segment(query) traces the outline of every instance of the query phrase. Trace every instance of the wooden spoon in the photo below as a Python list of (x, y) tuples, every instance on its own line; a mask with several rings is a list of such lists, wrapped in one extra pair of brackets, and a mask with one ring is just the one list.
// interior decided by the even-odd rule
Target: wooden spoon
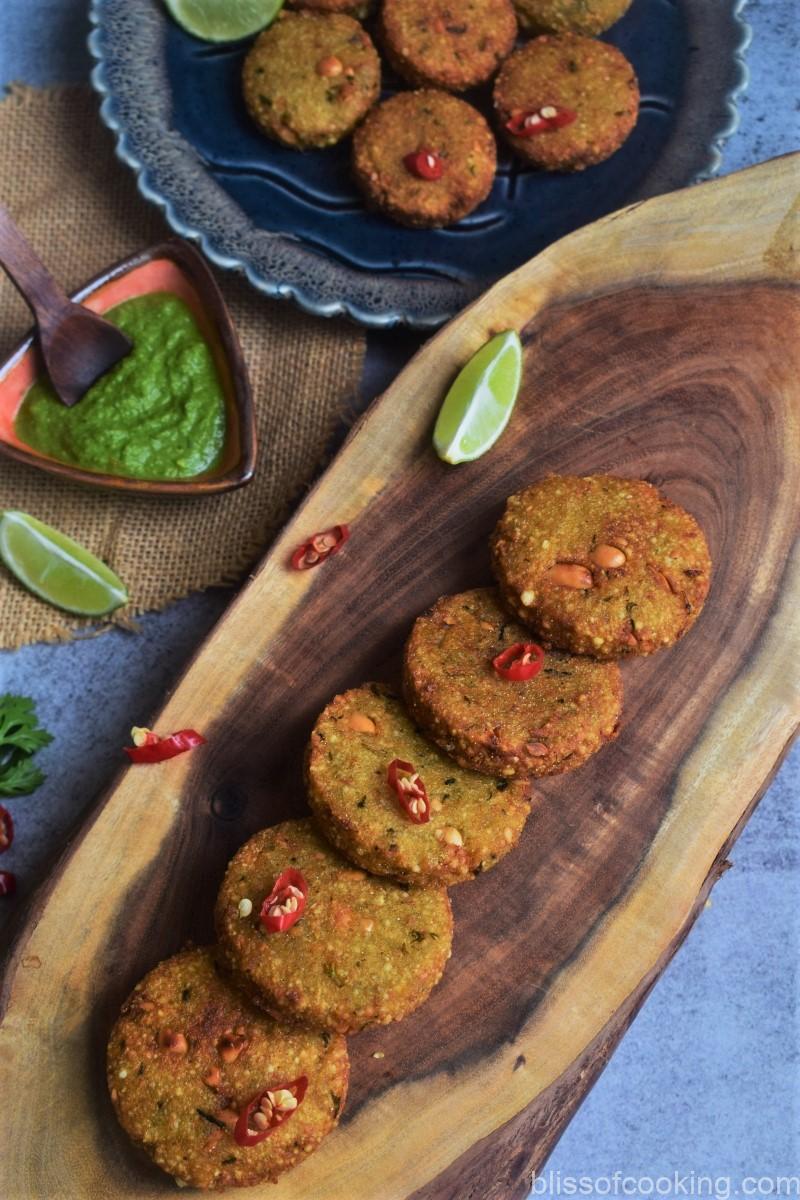
[(0, 264), (33, 312), (38, 330), (41, 351), (50, 380), (60, 400), (69, 407), (77, 403), (93, 383), (131, 351), (132, 343), (117, 327), (66, 296), (23, 236), (5, 207), (0, 203)]

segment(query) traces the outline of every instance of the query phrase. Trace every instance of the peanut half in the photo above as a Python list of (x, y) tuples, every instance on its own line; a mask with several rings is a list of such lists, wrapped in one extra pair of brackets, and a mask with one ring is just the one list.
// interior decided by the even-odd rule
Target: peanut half
[(592, 575), (588, 569), (576, 563), (558, 562), (546, 572), (544, 577), (552, 584), (579, 590), (586, 590), (591, 588), (593, 584)]
[(590, 560), (599, 567), (607, 570), (621, 568), (627, 561), (625, 553), (615, 546), (608, 544), (599, 544), (592, 552), (589, 556)]

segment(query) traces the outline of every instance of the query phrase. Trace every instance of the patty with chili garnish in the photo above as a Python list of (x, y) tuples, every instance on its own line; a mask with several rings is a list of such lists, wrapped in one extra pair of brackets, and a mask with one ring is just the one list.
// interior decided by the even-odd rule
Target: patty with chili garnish
[(317, 720), (311, 738), (307, 762), (310, 807), (325, 834), (349, 858), (364, 869), (417, 884), (434, 880), (451, 886), (492, 867), (517, 844), (530, 809), (528, 781), (491, 780), (475, 772), (460, 769), (416, 729), (400, 699), (385, 685), (368, 684), (335, 697)]
[(417, 87), (435, 87), (458, 92), (482, 83), (491, 78), (504, 58), (511, 52), (516, 38), (517, 24), (511, 0), (464, 0), (456, 5), (449, 0), (384, 0), (380, 13), (381, 41), (391, 66), (405, 79)]
[(377, 99), (380, 89), (380, 62), (372, 41), (358, 22), (343, 13), (301, 11), (281, 13), (278, 19), (259, 36), (245, 59), (243, 70), (243, 89), (246, 105), (252, 117), (264, 133), (288, 146), (299, 149), (333, 145), (350, 133)]
[[(274, 1014), (343, 1033), (402, 1019), (425, 1001), (442, 974), (451, 951), (452, 917), (446, 889), (434, 885), (412, 890), (355, 868), (322, 838), (310, 820), (288, 821), (255, 835), (233, 856), (219, 894), (215, 916), (223, 965), (256, 1002)], [(300, 871), (308, 890), (300, 918), (282, 931), (270, 931), (261, 918), (262, 904), (286, 868)]]
[(609, 28), (625, 14), (633, 0), (513, 0), (521, 27), (527, 31), (537, 33), (563, 33), (568, 32), (592, 36), (596, 36)]
[(405, 649), (404, 690), (411, 715), (448, 755), (461, 765), (496, 777), (539, 776), (562, 773), (579, 767), (606, 742), (616, 736), (622, 701), (622, 682), (617, 665), (557, 652), (545, 653), (540, 669), (530, 678), (508, 679), (493, 663), (507, 648), (532, 642), (530, 634), (507, 613), (496, 590), (487, 588), (440, 598), (427, 613), (417, 619)]
[(464, 101), (437, 89), (399, 93), (375, 107), (356, 131), (353, 140), (353, 167), (355, 178), (368, 203), (404, 225), (415, 227), (439, 227), (453, 224), (472, 212), (490, 193), (496, 169), (496, 145), (491, 130), (481, 114)]
[(585, 477), (551, 475), (510, 498), (492, 538), (493, 568), (509, 607), (547, 643), (581, 654), (606, 659), (648, 654), (677, 641), (691, 628), (702, 610), (710, 585), (711, 561), (704, 534), (693, 517), (645, 481), (598, 475)]
[(257, 1009), (219, 975), (210, 949), (186, 950), (158, 965), (134, 988), (112, 1030), (107, 1053), (107, 1077), (112, 1102), (125, 1132), (163, 1169), (181, 1183), (210, 1190), (273, 1181), (311, 1153), (336, 1124), (348, 1089), (349, 1061), (344, 1037), (281, 1024)]
[(494, 84), (494, 107), (499, 131), (517, 155), (539, 168), (551, 171), (576, 171), (601, 162), (618, 150), (634, 128), (638, 117), (639, 89), (634, 69), (619, 49), (596, 39), (571, 34), (540, 36), (513, 53), (502, 66)]

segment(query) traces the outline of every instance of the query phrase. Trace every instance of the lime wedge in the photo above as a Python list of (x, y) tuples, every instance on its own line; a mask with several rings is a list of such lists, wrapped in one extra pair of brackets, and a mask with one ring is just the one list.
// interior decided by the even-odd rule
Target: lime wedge
[(454, 464), (476, 460), (494, 445), (508, 423), (519, 391), (522, 367), (522, 347), (517, 331), (510, 330), (492, 337), (462, 368), (445, 397), (434, 428), (433, 443), (438, 456), (446, 462)]
[(249, 36), (270, 24), (283, 6), (283, 0), (165, 0), (166, 7), (178, 24), (188, 33), (198, 38), (213, 42), (224, 42), (237, 40)]
[(66, 611), (86, 616), (102, 616), (127, 602), (128, 594), (120, 579), (103, 563), (78, 543), (51, 527), (23, 512), (6, 510), (0, 517), (0, 558), (21, 583), (40, 598)]

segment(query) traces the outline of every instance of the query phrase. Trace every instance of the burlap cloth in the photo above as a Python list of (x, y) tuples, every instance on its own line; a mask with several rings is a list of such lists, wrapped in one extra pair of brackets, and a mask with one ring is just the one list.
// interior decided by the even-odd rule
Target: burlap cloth
[[(255, 479), (243, 489), (220, 496), (193, 499), (130, 497), (72, 486), (0, 456), (0, 509), (20, 509), (56, 526), (105, 560), (126, 583), (132, 602), (110, 619), (124, 625), (136, 613), (160, 608), (192, 591), (237, 581), (255, 561), (324, 457), (330, 434), (357, 388), (363, 358), (364, 334), (345, 322), (308, 317), (286, 302), (268, 300), (232, 274), (219, 272), (217, 277), (236, 324), (253, 384), (260, 452)], [(97, 98), (85, 87), (41, 89), (15, 87), (0, 104), (0, 194), (33, 246), (69, 291), (112, 262), (171, 234), (159, 211), (140, 198), (131, 171), (114, 158), (112, 137), (99, 120)], [(0, 565), (0, 647), (14, 647), (30, 641), (64, 639), (86, 624), (41, 602), (21, 588)], [(28, 310), (0, 271), (0, 364), (30, 325)]]

